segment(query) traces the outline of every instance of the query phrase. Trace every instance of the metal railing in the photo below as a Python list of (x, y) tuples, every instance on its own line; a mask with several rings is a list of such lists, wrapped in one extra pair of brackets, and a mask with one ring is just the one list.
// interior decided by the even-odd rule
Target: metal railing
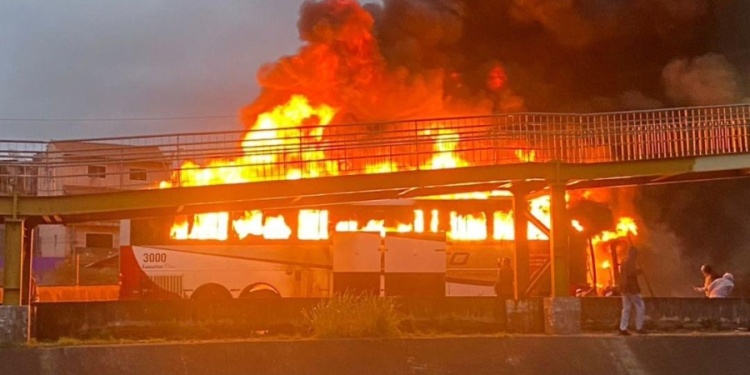
[(739, 105), (588, 114), (528, 113), (359, 124), (350, 124), (264, 130), (129, 137), (46, 142), (0, 141), (0, 194), (14, 193), (39, 195), (81, 194), (113, 190), (158, 188), (161, 181), (168, 181), (175, 186), (246, 182), (339, 175), (535, 162), (593, 163), (650, 160), (745, 153), (750, 152), (750, 104)]

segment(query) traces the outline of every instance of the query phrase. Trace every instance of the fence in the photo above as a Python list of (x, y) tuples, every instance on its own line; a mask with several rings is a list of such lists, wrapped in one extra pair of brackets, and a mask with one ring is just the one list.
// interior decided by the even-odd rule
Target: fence
[(222, 132), (44, 142), (0, 141), (0, 194), (44, 195), (81, 194), (124, 189), (138, 189), (307, 178), (330, 175), (346, 175), (517, 163), (557, 161), (567, 163), (622, 162), (745, 153), (750, 152), (750, 104), (740, 105), (594, 114), (564, 114), (530, 113), (357, 124), (352, 124)]

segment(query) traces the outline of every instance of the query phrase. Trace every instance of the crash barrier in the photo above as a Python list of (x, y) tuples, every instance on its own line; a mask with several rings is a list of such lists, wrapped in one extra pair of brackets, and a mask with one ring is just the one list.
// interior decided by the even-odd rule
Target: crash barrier
[(574, 374), (578, 375), (601, 374), (666, 374), (747, 374), (747, 360), (750, 356), (750, 335), (659, 335), (624, 337), (609, 335), (557, 336), (442, 337), (395, 339), (295, 340), (264, 340), (220, 342), (160, 343), (133, 345), (38, 346), (31, 348), (0, 349), (0, 373), (4, 375), (40, 375), (44, 374), (79, 375), (98, 374), (121, 375), (137, 374), (208, 375), (356, 374), (361, 375), (379, 374), (390, 375), (413, 374)]
[[(198, 301), (184, 300), (162, 301), (112, 301), (81, 303), (35, 303), (36, 338), (40, 341), (53, 341), (65, 337), (81, 339), (115, 338), (132, 339), (156, 338), (167, 339), (207, 339), (252, 337), (260, 335), (307, 335), (309, 330), (304, 321), (303, 311), (310, 311), (319, 303), (320, 299), (296, 298), (278, 299), (256, 299), (217, 301)], [(535, 333), (543, 332), (542, 301), (538, 299), (518, 301), (508, 301), (506, 312), (501, 309), (502, 303), (497, 298), (477, 297), (452, 297), (448, 298), (396, 298), (396, 306), (402, 317), (401, 327), (404, 332), (424, 333), (487, 334), (502, 332)]]

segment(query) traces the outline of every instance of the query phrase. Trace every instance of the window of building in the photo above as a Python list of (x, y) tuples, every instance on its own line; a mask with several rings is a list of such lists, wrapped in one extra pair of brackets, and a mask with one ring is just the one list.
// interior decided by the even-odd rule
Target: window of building
[(135, 168), (131, 168), (130, 171), (130, 180), (139, 181), (147, 181), (147, 170), (145, 169)]
[(88, 167), (88, 176), (94, 178), (105, 178), (106, 176), (106, 167), (104, 166), (90, 165)]
[(85, 241), (86, 241), (85, 248), (92, 248), (111, 249), (114, 247), (113, 238), (113, 234), (91, 233), (86, 233)]

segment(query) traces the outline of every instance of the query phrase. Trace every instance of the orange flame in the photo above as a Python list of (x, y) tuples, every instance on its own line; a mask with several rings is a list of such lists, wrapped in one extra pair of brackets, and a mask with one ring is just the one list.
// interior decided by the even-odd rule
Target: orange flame
[(515, 154), (519, 161), (526, 162), (532, 162), (536, 161), (536, 151), (534, 150), (527, 150), (519, 149), (515, 151)]
[[(172, 180), (161, 183), (162, 188), (174, 186), (196, 186), (241, 183), (273, 179), (296, 179), (339, 175), (339, 165), (326, 156), (323, 144), (325, 128), (334, 118), (337, 110), (324, 104), (313, 107), (303, 95), (293, 95), (288, 102), (258, 116), (252, 129), (246, 133), (241, 143), (242, 155), (236, 159), (212, 160), (203, 166), (191, 161), (185, 162)], [(512, 240), (514, 236), (513, 212), (491, 212), (492, 233), (488, 233), (486, 213), (462, 214), (450, 212), (447, 233), (449, 239), (460, 241), (484, 240), (491, 238), (498, 240)], [(432, 139), (432, 156), (418, 168), (433, 170), (462, 167), (472, 165), (459, 155), (460, 135), (436, 122), (431, 129), (421, 131), (420, 136)], [(194, 215), (191, 224), (185, 217), (175, 220), (170, 237), (177, 239), (228, 239), (229, 215), (225, 212)], [(240, 239), (252, 236), (268, 239), (288, 239), (292, 233), (283, 216), (264, 217), (262, 211), (244, 212), (244, 216), (231, 222), (231, 228)], [(384, 235), (387, 231), (423, 233), (427, 229), (436, 234), (440, 227), (440, 216), (438, 210), (432, 210), (428, 222), (423, 211), (415, 209), (412, 223), (398, 223), (392, 228), (387, 228), (383, 220), (371, 221), (361, 228), (356, 221), (343, 221), (335, 224), (334, 231), (375, 231)], [(324, 240), (329, 238), (328, 210), (301, 210), (298, 215), (297, 238), (307, 240)], [(550, 227), (550, 196), (543, 196), (530, 201), (530, 212), (545, 226)], [(413, 169), (415, 166), (401, 166), (394, 161), (364, 165), (365, 173), (371, 174)], [(631, 225), (620, 223), (616, 232), (601, 234), (596, 241), (606, 241), (626, 233), (636, 233), (633, 221)], [(441, 196), (440, 199), (488, 199), (494, 192), (478, 192)], [(532, 162), (536, 160), (536, 151), (529, 149), (517, 149), (514, 154), (520, 162)], [(529, 239), (547, 239), (547, 234), (532, 224), (528, 226)], [(279, 176), (279, 163), (300, 166), (296, 168), (286, 168), (285, 175)], [(572, 222), (573, 227), (581, 231), (580, 223)]]
[(615, 227), (615, 231), (606, 231), (596, 236), (592, 239), (595, 244), (607, 242), (611, 241), (616, 239), (625, 238), (631, 235), (636, 236), (638, 233), (637, 226), (633, 218), (627, 217), (620, 217)]
[[(287, 179), (294, 179), (338, 174), (338, 166), (324, 157), (323, 150), (316, 146), (323, 139), (325, 126), (330, 123), (335, 115), (336, 110), (326, 105), (312, 106), (304, 96), (294, 94), (288, 102), (258, 116), (257, 120), (251, 131), (247, 132), (241, 144), (243, 156), (232, 160), (213, 160), (203, 167), (191, 161), (185, 162), (172, 180), (160, 183), (161, 188), (173, 187), (175, 180), (182, 186), (199, 186), (241, 183), (263, 180), (276, 177), (275, 165), (281, 162), (278, 158), (283, 154), (285, 163), (299, 164), (302, 168), (288, 169), (286, 176), (278, 176)], [(198, 220), (198, 214), (194, 221), (192, 233), (188, 233), (184, 223), (176, 221), (171, 231), (172, 237), (176, 239), (217, 239), (222, 240), (228, 238), (222, 232), (225, 228), (219, 226), (214, 221), (228, 216), (226, 212), (217, 217), (205, 216)], [(261, 235), (265, 238), (282, 238), (286, 232), (285, 225), (275, 219), (268, 218), (266, 223), (257, 223), (258, 212), (246, 213), (246, 217), (233, 223), (233, 228), (241, 239), (251, 234)], [(303, 236), (326, 238), (328, 235), (304, 233)], [(314, 126), (303, 126), (308, 122), (314, 122)]]
[(578, 220), (572, 220), (571, 223), (574, 228), (575, 229), (579, 232), (583, 232), (584, 231), (584, 227), (582, 226)]

